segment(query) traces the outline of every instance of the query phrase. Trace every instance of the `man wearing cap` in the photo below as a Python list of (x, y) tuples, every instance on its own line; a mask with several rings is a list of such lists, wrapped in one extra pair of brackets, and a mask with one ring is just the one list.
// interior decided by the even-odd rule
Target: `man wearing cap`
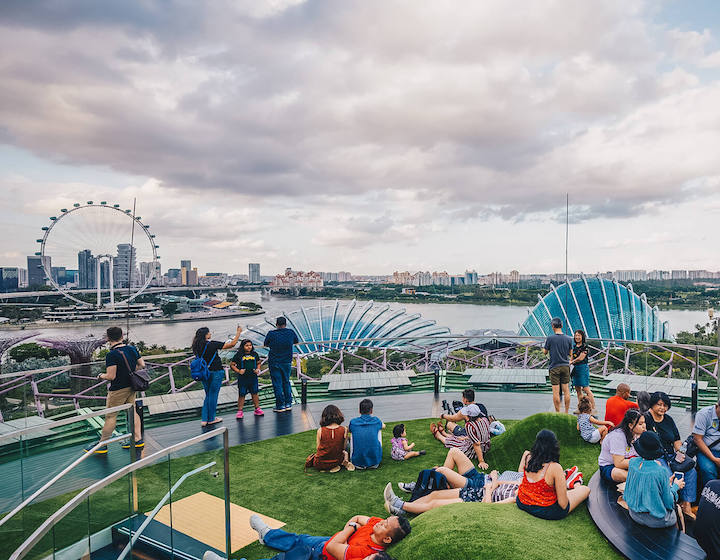
[(697, 463), (701, 486), (704, 487), (709, 480), (717, 479), (720, 472), (720, 402), (702, 409), (696, 414), (694, 427), (692, 431), (695, 444), (698, 446)]
[(464, 406), (454, 414), (449, 414), (445, 413), (441, 414), (440, 418), (446, 420), (445, 430), (456, 436), (466, 436), (467, 432), (465, 428), (456, 423), (461, 421), (466, 422), (470, 419), (468, 418), (481, 416), (482, 412), (479, 406), (474, 402), (475, 398), (475, 391), (471, 388), (466, 388), (462, 393), (461, 399)]
[(547, 337), (545, 343), (543, 350), (544, 354), (549, 355), (549, 375), (552, 388), (553, 401), (554, 407), (556, 412), (560, 412), (560, 389), (563, 393), (565, 409), (565, 414), (569, 413), (570, 401), (570, 393), (569, 389), (570, 375), (570, 356), (574, 343), (571, 337), (563, 333), (563, 324), (560, 318), (552, 318), (552, 326), (554, 334)]

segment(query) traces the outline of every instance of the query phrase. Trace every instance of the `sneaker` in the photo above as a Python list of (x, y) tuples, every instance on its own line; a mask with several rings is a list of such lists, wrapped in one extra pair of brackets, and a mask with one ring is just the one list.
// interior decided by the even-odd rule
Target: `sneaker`
[(272, 407), (274, 408), (272, 409), (274, 413), (280, 413), (285, 411), (285, 409), (281, 407), (280, 408), (276, 407)]
[(418, 452), (420, 456), (423, 456), (427, 454), (426, 450), (421, 450)]
[(254, 415), (257, 416), (263, 416), (264, 414), (263, 410), (261, 408), (257, 408), (256, 410), (255, 408)]
[(564, 470), (566, 481), (578, 471), (578, 466), (574, 466), (569, 469)]
[(250, 524), (252, 528), (258, 533), (258, 539), (260, 543), (264, 545), (264, 537), (271, 528), (256, 514), (252, 514), (250, 518)]
[[(143, 448), (145, 444), (144, 445), (144, 440), (141, 438), (135, 442), (135, 447), (136, 449)], [(124, 441), (121, 445), (122, 449), (130, 449), (131, 445), (130, 446), (130, 441), (129, 439)]]
[(236, 413), (236, 419), (243, 419), (244, 415), (244, 412), (241, 410)]
[[(107, 454), (108, 450), (107, 445), (104, 445), (94, 450), (94, 454)], [(92, 450), (99, 442), (94, 442), (90, 444), (89, 444), (84, 448), (84, 452), (87, 453), (91, 452)]]
[(290, 411), (292, 408), (292, 404), (286, 404), (283, 409), (283, 411)]
[(400, 482), (399, 484), (398, 482), (398, 487), (403, 491), (407, 493), (411, 493), (414, 491), (416, 484), (415, 482), (405, 483)]
[(397, 499), (398, 499), (397, 495), (395, 494), (392, 488), (392, 483), (388, 482), (383, 492), (384, 500), (388, 502), (392, 502)]
[(583, 473), (577, 470), (571, 477), (567, 479), (567, 489), (573, 489), (577, 485), (583, 485)]
[(387, 501), (384, 502), (384, 506), (387, 512), (391, 514), (396, 516), (405, 515), (405, 513), (402, 507), (404, 502), (398, 498), (397, 498), (391, 502)]

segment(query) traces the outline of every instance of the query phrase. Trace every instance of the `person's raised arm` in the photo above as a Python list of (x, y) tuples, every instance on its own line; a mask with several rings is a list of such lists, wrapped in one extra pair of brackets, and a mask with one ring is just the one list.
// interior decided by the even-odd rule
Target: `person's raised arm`
[(222, 347), (222, 349), (226, 349), (233, 348), (237, 343), (243, 330), (242, 326), (238, 325), (235, 336), (234, 337), (231, 341), (226, 342)]
[(518, 468), (518, 472), (522, 473), (521, 474), (525, 471), (530, 454), (530, 451), (526, 450), (525, 450), (521, 458)]
[(603, 426), (614, 427), (613, 423), (609, 421), (602, 421), (590, 415), (589, 420), (589, 421), (594, 424)]
[(462, 420), (463, 420), (467, 421), (467, 417), (458, 411), (459, 412), (457, 412), (453, 414), (442, 413), (440, 416), (441, 419), (448, 420), (454, 422), (458, 422)]

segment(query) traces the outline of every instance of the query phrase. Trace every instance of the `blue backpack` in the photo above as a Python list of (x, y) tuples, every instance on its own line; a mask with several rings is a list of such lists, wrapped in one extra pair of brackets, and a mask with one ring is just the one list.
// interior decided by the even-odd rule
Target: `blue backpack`
[[(209, 363), (203, 358), (208, 343), (207, 342), (201, 354), (195, 357), (190, 363), (190, 371), (192, 379), (196, 381), (207, 381), (210, 377)], [(210, 362), (211, 364), (217, 352), (216, 350), (211, 359)]]

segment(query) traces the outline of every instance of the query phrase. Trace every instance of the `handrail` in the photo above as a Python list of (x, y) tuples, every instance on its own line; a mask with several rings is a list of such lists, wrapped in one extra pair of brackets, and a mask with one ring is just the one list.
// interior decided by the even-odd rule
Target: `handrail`
[(66, 418), (49, 423), (24, 428), (5, 434), (0, 435), (0, 443), (8, 439), (12, 439), (35, 431), (51, 429), (79, 421), (120, 411), (132, 408), (135, 403), (127, 403), (122, 405), (71, 417)]
[(131, 530), (130, 539), (116, 560), (123, 560), (146, 528), (163, 506), (177, 488), (189, 477), (215, 465), (215, 460), (209, 463), (183, 474), (158, 503), (134, 533)]
[(227, 427), (222, 427), (167, 447), (147, 457), (141, 459), (114, 472), (103, 479), (94, 483), (77, 494), (44, 521), (10, 556), (8, 560), (19, 560), (25, 557), (32, 547), (40, 541), (50, 530), (54, 526), (73, 510), (81, 502), (86, 498), (111, 484), (124, 476), (150, 464), (160, 458), (195, 444), (215, 437), (228, 431)]
[(130, 433), (118, 436), (113, 438), (99, 442), (84, 453), (38, 489), (4, 517), (0, 521), (0, 527), (4, 524), (42, 493), (70, 471), (93, 454), (97, 449), (110, 443), (118, 442), (131, 437)]

